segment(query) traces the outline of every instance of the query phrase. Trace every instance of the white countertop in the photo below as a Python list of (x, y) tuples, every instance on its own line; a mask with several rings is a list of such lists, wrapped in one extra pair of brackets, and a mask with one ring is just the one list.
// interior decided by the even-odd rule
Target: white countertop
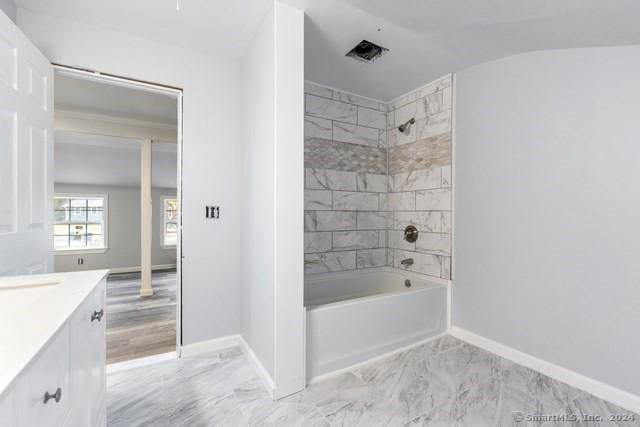
[[(0, 278), (0, 395), (1, 397), (15, 379), (55, 334), (102, 279), (108, 274), (108, 270), (93, 270), (95, 271), (61, 273), (15, 277)], [(23, 283), (35, 283), (35, 286), (22, 287)]]

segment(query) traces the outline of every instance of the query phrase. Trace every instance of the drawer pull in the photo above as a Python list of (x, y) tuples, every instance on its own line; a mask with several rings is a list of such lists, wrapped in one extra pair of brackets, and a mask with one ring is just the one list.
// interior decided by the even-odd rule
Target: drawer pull
[(61, 388), (58, 387), (55, 393), (51, 394), (49, 392), (45, 392), (43, 401), (45, 405), (46, 404), (47, 404), (49, 400), (54, 399), (57, 404), (60, 401), (62, 392)]
[(104, 309), (99, 310), (101, 311), (94, 311), (91, 317), (91, 320), (92, 322), (96, 320), (99, 322), (100, 322), (104, 314)]

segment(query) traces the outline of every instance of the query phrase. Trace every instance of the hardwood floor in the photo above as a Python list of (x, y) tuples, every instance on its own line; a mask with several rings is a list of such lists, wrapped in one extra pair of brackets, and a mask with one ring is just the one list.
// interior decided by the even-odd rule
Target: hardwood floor
[(107, 282), (107, 363), (114, 363), (174, 351), (176, 347), (176, 271), (153, 272), (152, 281), (154, 295), (150, 297), (143, 297), (139, 296), (140, 284), (140, 273), (115, 274), (108, 277)]

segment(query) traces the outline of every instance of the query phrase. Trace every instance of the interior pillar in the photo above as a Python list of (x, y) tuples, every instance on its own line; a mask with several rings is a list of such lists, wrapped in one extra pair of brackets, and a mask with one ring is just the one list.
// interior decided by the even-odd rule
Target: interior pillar
[(141, 281), (140, 296), (151, 296), (153, 293), (151, 276), (152, 270), (151, 254), (152, 240), (152, 196), (151, 192), (152, 184), (152, 140), (143, 140), (141, 147), (141, 177), (140, 184), (141, 206), (140, 215), (141, 227)]

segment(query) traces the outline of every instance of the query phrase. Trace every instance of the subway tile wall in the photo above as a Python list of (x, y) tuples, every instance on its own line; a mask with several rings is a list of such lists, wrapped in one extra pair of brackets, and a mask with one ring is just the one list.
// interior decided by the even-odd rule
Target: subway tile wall
[[(388, 168), (390, 224), (388, 232), (388, 265), (450, 280), (451, 262), (451, 146), (452, 102), (452, 79), (449, 75), (428, 84), (390, 103), (388, 107)], [(411, 223), (420, 231), (416, 243), (408, 243), (403, 238), (403, 229)], [(415, 123), (406, 134), (399, 131), (398, 126), (415, 117)], [(400, 262), (408, 257), (414, 260), (413, 265), (405, 267)]]
[[(451, 77), (447, 76), (387, 104), (306, 82), (305, 90), (305, 274), (312, 274), (378, 267), (386, 265), (405, 269), (399, 262), (406, 257), (415, 259), (410, 271), (445, 278), (450, 278), (451, 230)], [(411, 244), (402, 239), (402, 230), (409, 224), (415, 225), (421, 233), (418, 242)], [(408, 133), (400, 133), (396, 127), (413, 117), (417, 120)]]
[(387, 207), (388, 180), (387, 123), (386, 105), (375, 101), (330, 89), (307, 82), (305, 88), (305, 274), (312, 274), (384, 266), (387, 262), (387, 245), (386, 240), (390, 217)]

